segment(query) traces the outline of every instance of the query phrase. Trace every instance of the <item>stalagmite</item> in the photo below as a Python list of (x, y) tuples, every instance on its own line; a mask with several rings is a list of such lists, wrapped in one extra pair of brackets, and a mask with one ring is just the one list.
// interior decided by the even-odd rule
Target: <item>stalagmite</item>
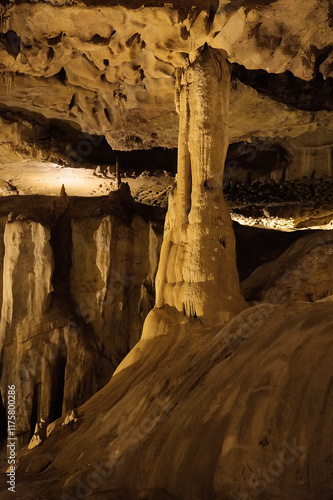
[(46, 420), (42, 418), (39, 422), (36, 423), (34, 434), (28, 445), (28, 449), (30, 449), (34, 448), (44, 442), (47, 436), (47, 425)]
[(63, 198), (67, 198), (67, 195), (64, 184), (63, 183), (60, 191), (60, 197)]
[(115, 184), (117, 189), (119, 189), (121, 184), (121, 178), (119, 166), (119, 161), (117, 158), (116, 163), (116, 179)]
[(156, 280), (156, 305), (146, 320), (143, 335), (147, 337), (169, 331), (168, 319), (170, 307), (187, 317), (199, 318), (207, 324), (223, 324), (247, 306), (239, 293), (239, 282), (236, 264), (235, 240), (228, 208), (223, 198), (222, 185), (223, 173), (228, 144), (228, 124), (230, 77), (230, 69), (223, 52), (205, 47), (188, 67), (180, 69), (177, 76), (176, 103), (180, 116), (179, 133), (177, 187), (170, 197), (158, 274)]

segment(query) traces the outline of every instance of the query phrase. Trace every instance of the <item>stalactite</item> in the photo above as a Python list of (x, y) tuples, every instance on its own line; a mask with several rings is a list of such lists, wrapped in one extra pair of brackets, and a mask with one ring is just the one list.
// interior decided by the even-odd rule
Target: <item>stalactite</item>
[(15, 72), (11, 71), (6, 71), (1, 74), (1, 80), (6, 90), (6, 95), (9, 96), (11, 95), (14, 85), (14, 78)]
[(4, 31), (4, 17), (5, 9), (3, 5), (1, 3), (0, 5), (0, 33), (2, 34)]

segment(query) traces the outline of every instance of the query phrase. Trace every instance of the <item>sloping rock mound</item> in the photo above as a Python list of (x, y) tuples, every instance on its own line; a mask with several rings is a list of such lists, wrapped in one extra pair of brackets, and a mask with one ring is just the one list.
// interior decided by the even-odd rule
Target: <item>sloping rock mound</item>
[(333, 294), (333, 233), (329, 232), (318, 232), (303, 237), (296, 242), (276, 260), (264, 264), (255, 270), (241, 285), (242, 293), (246, 300), (257, 300), (261, 302), (280, 303), (291, 301), (304, 301), (311, 302), (322, 299)]
[[(243, 311), (220, 332), (204, 331), (194, 319), (188, 328), (184, 326), (173, 334), (139, 342), (120, 366), (108, 385), (78, 409), (78, 422), (74, 427), (61, 425), (60, 419), (46, 441), (30, 452), (26, 448), (20, 458), (16, 498), (28, 500), (93, 498), (97, 500), (142, 499), (220, 500), (243, 499), (276, 499), (329, 500), (333, 496), (331, 421), (333, 408), (332, 387), (332, 336), (333, 316), (330, 302), (319, 302), (311, 304), (300, 303), (284, 306), (265, 304)], [(7, 492), (2, 492), (0, 499), (8, 498)]]

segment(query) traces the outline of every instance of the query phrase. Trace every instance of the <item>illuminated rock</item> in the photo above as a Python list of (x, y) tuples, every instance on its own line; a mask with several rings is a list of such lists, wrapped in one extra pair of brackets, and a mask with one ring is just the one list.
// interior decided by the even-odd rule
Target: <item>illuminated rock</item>
[(191, 317), (213, 325), (226, 323), (236, 314), (247, 306), (240, 295), (238, 275), (236, 265), (235, 241), (229, 211), (222, 192), (222, 179), (228, 143), (228, 121), (230, 70), (224, 54), (205, 47), (190, 66), (178, 72), (179, 84), (176, 90), (177, 103), (180, 115), (178, 157), (177, 187), (170, 197), (159, 266), (156, 282), (156, 306), (146, 320), (143, 333), (144, 338), (168, 332), (169, 328), (164, 325), (164, 320), (159, 324), (162, 309), (171, 308), (187, 317)]

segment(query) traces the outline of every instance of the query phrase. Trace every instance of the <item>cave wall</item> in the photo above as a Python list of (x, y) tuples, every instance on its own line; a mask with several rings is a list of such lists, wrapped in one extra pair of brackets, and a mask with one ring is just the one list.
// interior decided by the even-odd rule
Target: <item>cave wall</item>
[(333, 295), (333, 236), (332, 231), (320, 231), (304, 235), (275, 260), (266, 263), (260, 266), (246, 279), (241, 284), (242, 293), (246, 300), (280, 304), (294, 302), (315, 302)]
[[(79, 406), (106, 383), (119, 363), (140, 338), (143, 321), (153, 304), (155, 279), (162, 236), (163, 220), (153, 212), (140, 214), (134, 205), (126, 210), (122, 208), (118, 193), (117, 202), (98, 200), (93, 207), (87, 200), (84, 207), (78, 206), (76, 200), (40, 197), (20, 199), (13, 197), (10, 214), (1, 216), (1, 226), (4, 230), (0, 243), (1, 290), (2, 304), (0, 327), (1, 376), (1, 393), (6, 394), (7, 385), (15, 384), (19, 403), (17, 409), (17, 431), (20, 445), (26, 444), (30, 439), (36, 423), (42, 419), (48, 422), (60, 417), (66, 410)], [(8, 211), (8, 202), (1, 207), (1, 212)]]
[(108, 216), (101, 218), (72, 219), (72, 264), (70, 282), (70, 287), (81, 316), (91, 324), (103, 352), (107, 354), (114, 369), (125, 355), (140, 339), (143, 319), (152, 306), (154, 283), (161, 239), (152, 222), (147, 223), (141, 216), (134, 217), (130, 225), (120, 225), (115, 218)]
[(3, 264), (5, 248), (4, 243), (4, 232), (7, 219), (7, 217), (0, 217), (0, 312), (2, 307), (3, 287)]

